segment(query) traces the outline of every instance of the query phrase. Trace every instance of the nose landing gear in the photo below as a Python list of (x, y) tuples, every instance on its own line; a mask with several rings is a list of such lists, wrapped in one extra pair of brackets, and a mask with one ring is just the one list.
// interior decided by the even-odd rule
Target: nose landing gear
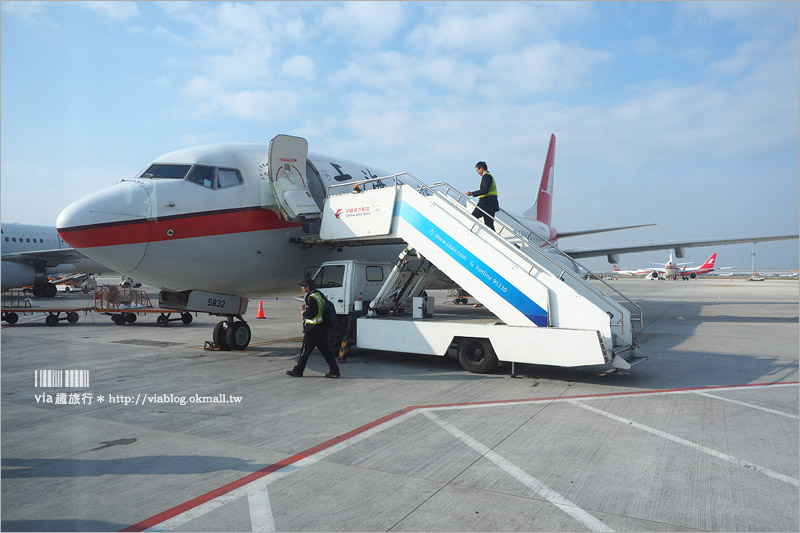
[(249, 325), (238, 315), (229, 315), (225, 321), (222, 321), (215, 325), (213, 332), (213, 344), (220, 349), (225, 350), (243, 350), (247, 348), (251, 339), (251, 331)]

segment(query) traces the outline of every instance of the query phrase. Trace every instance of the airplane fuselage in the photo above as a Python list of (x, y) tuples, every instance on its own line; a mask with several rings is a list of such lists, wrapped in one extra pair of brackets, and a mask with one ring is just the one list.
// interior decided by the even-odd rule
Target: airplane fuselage
[[(230, 294), (260, 294), (295, 288), (304, 271), (336, 256), (339, 252), (326, 247), (305, 248), (289, 242), (291, 238), (308, 236), (301, 223), (287, 220), (269, 185), (267, 145), (253, 144), (205, 146), (176, 151), (158, 158), (136, 178), (123, 181), (73, 203), (62, 212), (58, 220), (59, 232), (66, 241), (92, 258), (141, 281), (173, 292), (201, 288), (208, 291)], [(350, 161), (309, 153), (306, 176), (309, 191), (320, 208), (329, 185), (386, 176), (390, 173)], [(348, 251), (348, 258), (394, 259), (399, 251), (397, 246), (376, 246)]]

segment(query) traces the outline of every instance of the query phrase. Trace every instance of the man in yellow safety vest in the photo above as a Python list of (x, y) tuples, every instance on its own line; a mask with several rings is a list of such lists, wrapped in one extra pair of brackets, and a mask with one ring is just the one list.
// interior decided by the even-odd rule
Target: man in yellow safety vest
[(324, 376), (328, 378), (340, 378), (340, 372), (335, 358), (330, 347), (328, 335), (323, 320), (325, 301), (324, 295), (316, 289), (313, 280), (306, 278), (299, 284), (305, 295), (305, 304), (301, 313), (303, 320), (303, 330), (304, 334), (302, 350), (296, 366), (286, 372), (291, 377), (302, 377), (309, 357), (314, 348), (318, 348), (329, 367), (329, 373)]
[(489, 172), (485, 162), (481, 161), (476, 164), (476, 171), (481, 177), (480, 189), (473, 191), (467, 191), (466, 196), (476, 196), (479, 198), (476, 209), (471, 213), (474, 217), (479, 218), (483, 217), (485, 223), (490, 229), (495, 230), (494, 225), (494, 215), (499, 210), (498, 193), (495, 179)]

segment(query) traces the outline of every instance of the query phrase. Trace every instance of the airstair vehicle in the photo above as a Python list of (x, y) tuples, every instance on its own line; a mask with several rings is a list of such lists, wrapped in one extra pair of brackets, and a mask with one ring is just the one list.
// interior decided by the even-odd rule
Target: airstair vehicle
[[(426, 185), (408, 173), (330, 186), (324, 205), (319, 236), (302, 239), (301, 243), (351, 246), (405, 242), (407, 246), (395, 267), (369, 305), (367, 316), (356, 319), (355, 345), (361, 348), (441, 355), (457, 353), (462, 366), (473, 372), (486, 372), (503, 361), (562, 366), (609, 364), (618, 369), (627, 369), (641, 358), (632, 355), (637, 346), (630, 310), (586, 280), (580, 272), (584, 268), (502, 209), (495, 218), (495, 232), (471, 215), (476, 203), (446, 183)], [(434, 277), (427, 268), (420, 280), (399, 279), (412, 249), (491, 311), (502, 323), (470, 324), (423, 318), (397, 319), (379, 313), (390, 298), (395, 306), (398, 298), (419, 296)], [(338, 312), (345, 315), (353, 312), (351, 297)], [(633, 307), (639, 307), (604, 282), (605, 288), (618, 294)]]

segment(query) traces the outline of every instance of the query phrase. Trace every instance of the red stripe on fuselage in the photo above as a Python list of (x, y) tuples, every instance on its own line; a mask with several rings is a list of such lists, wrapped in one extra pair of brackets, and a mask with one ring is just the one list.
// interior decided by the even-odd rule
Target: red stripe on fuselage
[(85, 248), (132, 244), (211, 236), (297, 227), (301, 224), (288, 222), (273, 210), (256, 207), (238, 209), (193, 213), (163, 217), (151, 220), (147, 219), (115, 222), (68, 228), (58, 228), (58, 234), (73, 248)]

